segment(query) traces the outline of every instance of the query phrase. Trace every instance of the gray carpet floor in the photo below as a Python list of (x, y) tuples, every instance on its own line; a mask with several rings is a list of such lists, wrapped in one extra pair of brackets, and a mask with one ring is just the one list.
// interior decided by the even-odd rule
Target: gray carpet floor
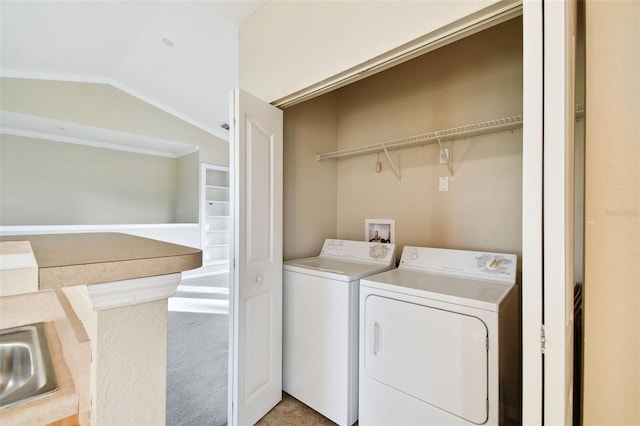
[(168, 334), (167, 399), (167, 426), (218, 426), (227, 424), (228, 316), (228, 273), (184, 280), (180, 283), (175, 297), (169, 299)]

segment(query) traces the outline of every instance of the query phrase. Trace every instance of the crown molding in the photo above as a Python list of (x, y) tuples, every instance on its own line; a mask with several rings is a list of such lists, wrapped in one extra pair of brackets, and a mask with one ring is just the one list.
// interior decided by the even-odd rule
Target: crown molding
[(147, 136), (84, 125), (58, 120), (7, 111), (1, 111), (1, 120), (0, 133), (17, 136), (75, 144), (107, 149), (172, 158), (177, 158), (198, 151), (199, 147), (195, 145), (191, 145)]

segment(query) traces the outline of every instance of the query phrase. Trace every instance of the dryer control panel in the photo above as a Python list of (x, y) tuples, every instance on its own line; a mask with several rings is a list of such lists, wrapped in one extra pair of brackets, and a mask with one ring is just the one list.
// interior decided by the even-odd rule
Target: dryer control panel
[(515, 283), (517, 260), (517, 256), (512, 254), (482, 252), (446, 249), (404, 246), (399, 268), (422, 270), (422, 271), (456, 275), (492, 281)]

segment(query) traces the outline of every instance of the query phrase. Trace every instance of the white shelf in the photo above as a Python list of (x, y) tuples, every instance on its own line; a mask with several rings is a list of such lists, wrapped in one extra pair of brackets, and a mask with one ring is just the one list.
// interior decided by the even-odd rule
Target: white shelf
[(201, 245), (203, 249), (203, 262), (205, 266), (225, 264), (229, 262), (230, 232), (231, 223), (229, 213), (229, 171), (227, 167), (207, 165), (203, 163), (201, 174), (201, 206), (202, 228)]
[(229, 202), (229, 188), (221, 185), (206, 184), (204, 188), (205, 194), (204, 196), (207, 202)]
[(317, 160), (333, 159), (357, 156), (366, 154), (436, 143), (440, 141), (448, 141), (501, 132), (516, 130), (522, 128), (523, 119), (521, 114), (507, 117), (476, 123), (458, 127), (440, 130), (418, 135), (406, 137), (364, 146), (350, 148), (316, 155)]
[(229, 263), (228, 259), (224, 258), (226, 259), (211, 259), (207, 261), (207, 265), (211, 266), (214, 265), (225, 265)]
[(230, 204), (229, 201), (209, 201), (211, 200), (205, 202), (206, 217), (222, 216), (229, 217), (229, 208)]

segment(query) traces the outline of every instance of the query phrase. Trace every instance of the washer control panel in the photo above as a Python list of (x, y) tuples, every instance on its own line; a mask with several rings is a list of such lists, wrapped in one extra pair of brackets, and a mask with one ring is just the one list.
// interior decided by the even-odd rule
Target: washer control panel
[(515, 282), (517, 261), (517, 256), (512, 254), (493, 253), (421, 247), (404, 246), (399, 268), (406, 268), (459, 275), (506, 282)]
[(395, 248), (395, 244), (387, 244), (348, 240), (326, 239), (321, 250), (320, 256), (327, 256), (352, 259), (372, 261), (382, 261), (387, 264), (390, 259), (394, 257)]

